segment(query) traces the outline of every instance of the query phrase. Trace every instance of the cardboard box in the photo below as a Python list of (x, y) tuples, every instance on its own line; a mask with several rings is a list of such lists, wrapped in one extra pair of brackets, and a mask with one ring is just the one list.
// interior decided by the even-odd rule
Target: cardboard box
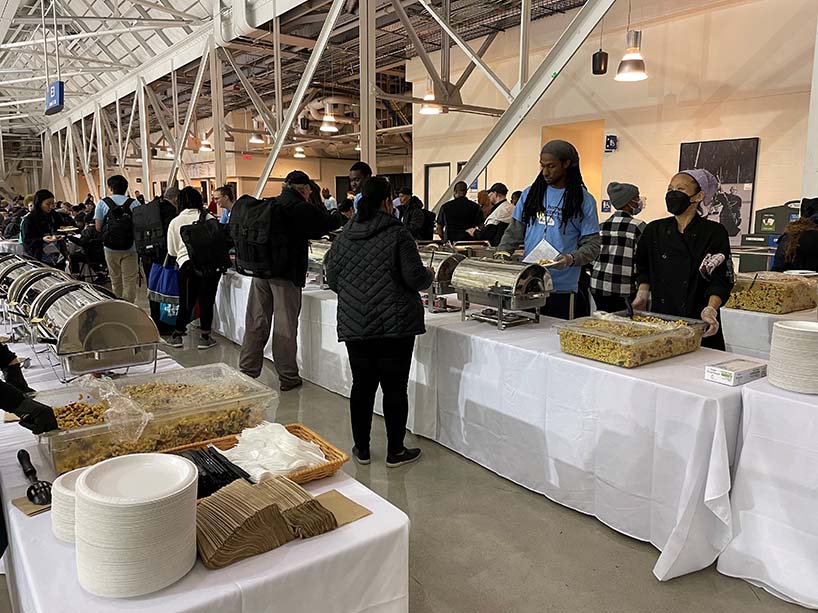
[(705, 371), (705, 380), (729, 386), (739, 386), (767, 376), (767, 364), (743, 358), (736, 358), (730, 360), (706, 366)]

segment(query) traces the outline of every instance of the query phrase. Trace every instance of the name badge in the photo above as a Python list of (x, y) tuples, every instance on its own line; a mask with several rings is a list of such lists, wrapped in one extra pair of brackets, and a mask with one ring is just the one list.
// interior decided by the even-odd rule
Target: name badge
[(542, 225), (546, 225), (547, 224), (547, 220), (546, 215), (542, 212), (538, 212), (537, 215), (537, 220), (538, 224)]
[(547, 225), (550, 226), (555, 226), (555, 221), (553, 217), (549, 216), (547, 218)]

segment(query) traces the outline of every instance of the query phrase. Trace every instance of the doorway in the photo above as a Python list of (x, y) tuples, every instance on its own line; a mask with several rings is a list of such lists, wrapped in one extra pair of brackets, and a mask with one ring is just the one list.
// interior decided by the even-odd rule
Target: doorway
[(605, 130), (605, 120), (594, 120), (592, 121), (546, 126), (542, 128), (542, 144), (558, 139), (567, 141), (573, 144), (579, 153), (581, 169), (584, 181), (588, 190), (594, 197), (598, 205), (608, 196), (603, 192), (602, 179), (602, 168), (604, 152)]
[(428, 209), (433, 210), (439, 200), (446, 194), (451, 182), (451, 163), (439, 163), (435, 164), (426, 164), (424, 168), (424, 200)]

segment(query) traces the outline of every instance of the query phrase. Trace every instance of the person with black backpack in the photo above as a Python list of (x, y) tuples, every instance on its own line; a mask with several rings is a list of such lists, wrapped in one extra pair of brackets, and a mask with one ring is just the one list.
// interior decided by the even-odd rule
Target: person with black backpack
[[(217, 345), (211, 334), (216, 296), (219, 282), (226, 265), (222, 268), (216, 266), (211, 268), (205, 256), (211, 251), (218, 251), (218, 245), (199, 245), (195, 238), (191, 240), (191, 229), (193, 225), (213, 222), (217, 236), (223, 236), (222, 230), (218, 228), (218, 221), (205, 210), (202, 194), (193, 187), (187, 186), (179, 192), (179, 215), (169, 223), (167, 239), (167, 254), (175, 258), (179, 269), (179, 309), (176, 319), (175, 330), (167, 342), (172, 347), (179, 349), (183, 347), (187, 326), (191, 320), (194, 307), (198, 301), (201, 331), (197, 349), (209, 349)], [(209, 248), (206, 254), (192, 253), (199, 247)], [(230, 263), (224, 248), (223, 259)]]
[[(149, 279), (152, 268), (154, 264), (162, 265), (167, 254), (167, 236), (170, 223), (177, 215), (177, 204), (180, 191), (177, 186), (173, 185), (166, 189), (162, 197), (158, 197), (149, 203), (134, 210), (133, 217), (135, 244), (142, 266), (145, 279)], [(149, 291), (149, 301), (151, 316), (160, 334), (164, 336), (172, 334), (174, 327), (161, 320), (161, 303), (155, 300), (151, 300)]]
[(107, 187), (112, 194), (100, 200), (95, 209), (94, 218), (97, 231), (101, 232), (107, 265), (113, 293), (119, 298), (135, 304), (139, 273), (138, 258), (134, 243), (133, 209), (140, 206), (139, 202), (127, 196), (128, 182), (122, 175), (114, 175), (107, 179)]
[(287, 175), (281, 195), (274, 199), (261, 201), (245, 196), (235, 203), (231, 216), (231, 232), (236, 248), (236, 268), (242, 274), (253, 276), (245, 320), (245, 332), (240, 357), (240, 371), (254, 378), (260, 377), (263, 364), (263, 353), (273, 328), (273, 358), (282, 391), (289, 391), (302, 385), (296, 358), (298, 329), (302, 289), (305, 285), (308, 262), (308, 240), (320, 238), (338, 227), (323, 206), (317, 207), (310, 203), (311, 189), (309, 176), (301, 171), (293, 171)]

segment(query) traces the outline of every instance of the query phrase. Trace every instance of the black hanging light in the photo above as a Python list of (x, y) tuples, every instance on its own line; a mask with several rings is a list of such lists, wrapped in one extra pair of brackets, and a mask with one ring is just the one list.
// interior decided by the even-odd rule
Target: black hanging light
[(603, 51), (603, 45), (602, 43), (604, 27), (604, 19), (600, 26), (600, 41), (599, 50), (592, 55), (592, 71), (594, 75), (604, 75), (607, 73), (609, 56), (607, 52)]

